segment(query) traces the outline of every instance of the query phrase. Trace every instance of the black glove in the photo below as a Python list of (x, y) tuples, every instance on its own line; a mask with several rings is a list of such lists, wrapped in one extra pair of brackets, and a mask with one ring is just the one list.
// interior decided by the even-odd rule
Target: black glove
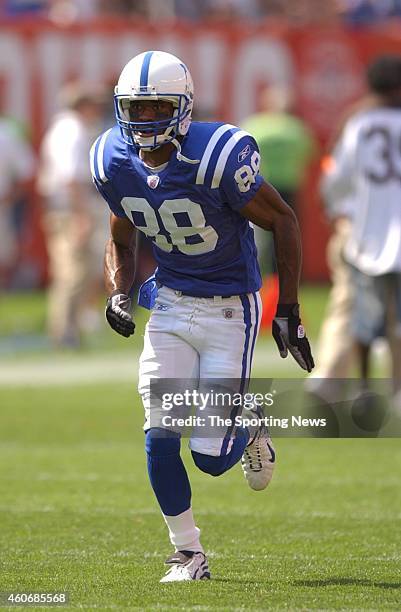
[(299, 304), (278, 304), (276, 314), (272, 324), (272, 333), (282, 358), (286, 358), (289, 350), (293, 357), (301, 367), (311, 373), (314, 366), (314, 362), (311, 351), (310, 345), (301, 322), (299, 314)]
[(125, 337), (128, 337), (134, 333), (135, 329), (135, 325), (131, 313), (132, 303), (131, 305), (131, 300), (126, 294), (117, 293), (117, 294), (110, 296), (107, 300), (105, 315), (107, 320), (110, 325), (116, 332)]

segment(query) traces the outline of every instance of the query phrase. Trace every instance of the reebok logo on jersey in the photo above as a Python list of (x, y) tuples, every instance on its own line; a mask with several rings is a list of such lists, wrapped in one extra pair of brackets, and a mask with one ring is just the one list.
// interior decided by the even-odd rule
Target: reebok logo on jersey
[(161, 178), (157, 175), (151, 175), (147, 177), (147, 182), (148, 186), (152, 189), (156, 189), (159, 183), (160, 179)]
[(304, 338), (305, 336), (305, 331), (303, 326), (299, 324), (297, 332), (297, 337), (300, 338)]
[(238, 162), (240, 163), (250, 154), (251, 150), (251, 148), (249, 144), (238, 154)]

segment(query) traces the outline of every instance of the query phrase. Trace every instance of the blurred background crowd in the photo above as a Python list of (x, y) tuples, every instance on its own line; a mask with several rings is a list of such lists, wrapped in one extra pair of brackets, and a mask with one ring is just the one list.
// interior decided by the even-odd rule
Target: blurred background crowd
[(272, 21), (283, 20), (291, 24), (300, 25), (325, 22), (334, 23), (343, 23), (355, 26), (365, 26), (401, 16), (401, 0), (326, 0), (322, 2), (318, 0), (4, 0), (0, 3), (1, 9), (0, 15), (15, 18), (26, 16), (49, 19), (57, 23), (64, 23), (86, 21), (96, 18), (122, 17), (133, 19), (140, 17), (154, 21), (169, 19), (197, 20), (201, 19), (216, 20), (223, 20), (239, 18), (253, 20), (267, 19)]

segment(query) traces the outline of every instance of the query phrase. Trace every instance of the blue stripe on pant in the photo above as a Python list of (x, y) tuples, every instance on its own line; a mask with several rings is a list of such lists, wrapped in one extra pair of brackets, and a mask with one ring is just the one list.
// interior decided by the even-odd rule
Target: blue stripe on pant
[[(245, 392), (248, 384), (248, 379), (249, 373), (247, 371), (248, 358), (250, 347), (253, 353), (254, 341), (256, 340), (255, 336), (251, 345), (250, 340), (252, 324), (250, 301), (247, 295), (241, 295), (240, 297), (243, 308), (243, 312), (245, 328), (245, 334), (244, 347), (242, 359), (242, 367), (240, 389), (239, 391), (241, 394)], [(224, 438), (220, 453), (221, 457), (227, 454), (228, 446), (234, 429), (235, 417), (241, 412), (241, 406), (235, 406), (230, 413), (230, 417), (232, 425), (229, 427)], [(257, 316), (253, 326), (257, 332), (258, 325)]]
[(248, 380), (250, 377), (250, 375), (253, 358), (253, 355), (259, 328), (260, 318), (259, 308), (258, 301), (258, 297), (256, 293), (253, 293), (252, 295), (255, 307), (255, 322), (253, 332), (253, 337), (251, 347), (251, 352), (249, 366), (249, 371), (247, 374)]
[[(214, 476), (220, 475), (235, 465), (241, 458), (249, 439), (249, 433), (247, 429), (239, 427), (235, 428), (235, 437), (232, 441), (231, 450), (227, 452), (229, 443), (234, 430), (235, 419), (242, 407), (234, 407), (230, 414), (230, 418), (233, 425), (228, 428), (221, 449), (220, 456), (211, 456), (192, 451), (192, 455), (195, 463), (199, 469)], [(240, 296), (243, 308), (245, 329), (245, 334), (240, 389), (240, 393), (246, 392), (257, 334), (259, 323), (259, 310), (256, 294), (252, 294), (255, 307), (255, 319), (253, 323), (252, 322), (251, 308), (250, 301), (247, 295)], [(254, 329), (253, 328), (252, 342), (251, 339), (252, 324)]]

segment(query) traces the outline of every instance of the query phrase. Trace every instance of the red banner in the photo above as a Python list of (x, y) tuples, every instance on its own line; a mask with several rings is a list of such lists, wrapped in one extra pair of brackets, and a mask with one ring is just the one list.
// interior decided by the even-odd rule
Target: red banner
[[(294, 88), (298, 112), (308, 123), (324, 146), (347, 106), (363, 93), (365, 65), (376, 53), (387, 51), (401, 51), (401, 31), (391, 28), (360, 31), (340, 29), (295, 29), (240, 25), (196, 25), (152, 26), (146, 23), (131, 25), (117, 21), (62, 28), (46, 23), (29, 22), (0, 24), (0, 92), (3, 111), (30, 125), (34, 144), (38, 145), (44, 130), (57, 107), (57, 97), (61, 86), (73, 76), (95, 83), (109, 83), (111, 87), (124, 64), (134, 55), (148, 49), (160, 49), (171, 52), (183, 58), (190, 68), (195, 82), (195, 105), (200, 113), (237, 124), (257, 110), (258, 96), (263, 85), (280, 84)], [(327, 230), (316, 192), (316, 168), (312, 168), (305, 190), (300, 213), (304, 247), (304, 279), (319, 280), (327, 278), (324, 249), (327, 238)], [(43, 261), (43, 241), (34, 215), (27, 248), (31, 256)]]

